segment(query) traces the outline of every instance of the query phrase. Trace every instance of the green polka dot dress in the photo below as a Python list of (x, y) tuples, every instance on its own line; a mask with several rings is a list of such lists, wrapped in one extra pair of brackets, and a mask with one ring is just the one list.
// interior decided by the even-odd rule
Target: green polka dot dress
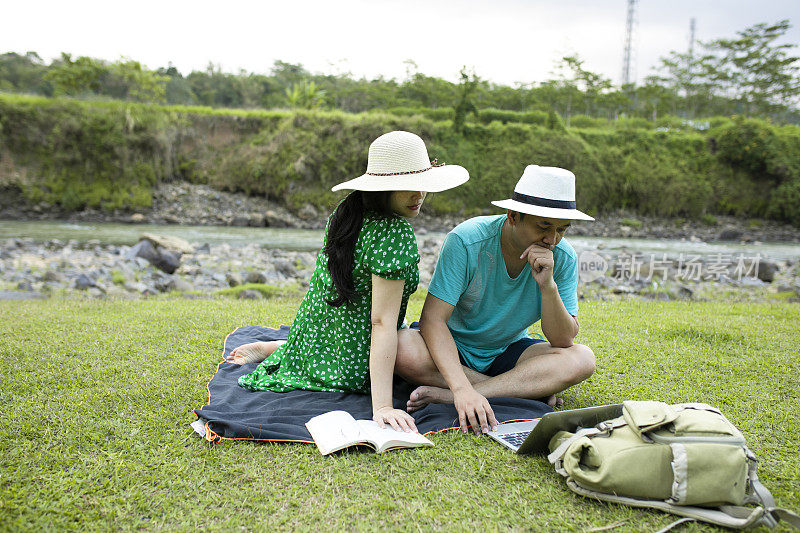
[(255, 371), (239, 378), (239, 385), (250, 390), (267, 390), (282, 392), (298, 389), (321, 391), (349, 391), (365, 393), (369, 391), (369, 357), (371, 330), (371, 274), (394, 280), (404, 279), (405, 283), (397, 323), (398, 330), (403, 322), (409, 296), (416, 290), (419, 279), (418, 264), (420, 257), (412, 228), (407, 220), (400, 217), (380, 218), (367, 212), (355, 249), (353, 280), (358, 295), (354, 302), (337, 307), (330, 306), (326, 301), (337, 298), (327, 266), (327, 255), (321, 251), (318, 255), (308, 291), (301, 304), (289, 333), (287, 341), (257, 367)]

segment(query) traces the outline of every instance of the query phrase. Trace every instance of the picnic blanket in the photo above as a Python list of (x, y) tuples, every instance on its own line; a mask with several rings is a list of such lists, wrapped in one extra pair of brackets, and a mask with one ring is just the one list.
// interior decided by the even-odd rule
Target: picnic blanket
[[(349, 393), (304, 391), (300, 390), (281, 393), (266, 391), (251, 391), (238, 386), (238, 378), (255, 370), (257, 363), (239, 365), (225, 361), (231, 351), (240, 345), (252, 342), (286, 339), (290, 327), (281, 325), (279, 329), (255, 326), (238, 327), (225, 338), (223, 353), (223, 361), (219, 363), (216, 372), (208, 384), (209, 399), (207, 405), (193, 411), (199, 417), (192, 427), (208, 441), (237, 440), (272, 441), (314, 443), (304, 424), (312, 417), (334, 410), (348, 411), (355, 419), (372, 419), (371, 399), (369, 395)], [(498, 397), (489, 400), (498, 422), (537, 419), (552, 410), (547, 404), (534, 400)], [(457, 412), (452, 404), (430, 404), (412, 414), (420, 433), (429, 433), (458, 428)], [(396, 378), (394, 389), (394, 407), (404, 409), (414, 386)]]

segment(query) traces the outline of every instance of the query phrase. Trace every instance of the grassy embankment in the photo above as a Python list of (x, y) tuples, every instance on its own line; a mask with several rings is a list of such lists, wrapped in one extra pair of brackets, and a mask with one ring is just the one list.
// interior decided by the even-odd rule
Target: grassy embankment
[(527, 163), (567, 167), (578, 175), (578, 204), (589, 213), (623, 209), (645, 215), (696, 217), (711, 214), (732, 214), (748, 217), (768, 217), (800, 224), (800, 126), (776, 126), (761, 120), (712, 119), (710, 131), (697, 132), (677, 119), (661, 121), (663, 132), (644, 120), (622, 120), (611, 123), (577, 119), (569, 129), (558, 121), (523, 113), (484, 112), (467, 124), (463, 135), (455, 133), (445, 111), (399, 109), (392, 113), (349, 114), (341, 112), (248, 111), (27, 97), (0, 94), (0, 189), (20, 191), (29, 202), (46, 202), (71, 211), (85, 207), (133, 210), (150, 206), (154, 184), (164, 180), (181, 179), (266, 196), (295, 210), (308, 202), (328, 210), (339, 196), (328, 191), (333, 184), (364, 172), (368, 143), (387, 130), (404, 129), (418, 133), (427, 141), (431, 157), (465, 166), (474, 178), (462, 187), (435, 196), (428, 205), (436, 211), (475, 214), (486, 208), (486, 198), (507, 196)]
[[(93, 302), (83, 301), (0, 302), (0, 353), (5, 370), (0, 377), (0, 530), (132, 530), (243, 529), (404, 530), (454, 529), (577, 530), (616, 524), (615, 531), (656, 530), (673, 520), (667, 515), (594, 502), (572, 494), (543, 457), (517, 457), (490, 440), (451, 432), (432, 436), (436, 448), (382, 454), (354, 450), (323, 458), (312, 445), (233, 443), (209, 444), (193, 435), (188, 425), (195, 417), (189, 411), (207, 400), (205, 385), (217, 365), (224, 336), (237, 325), (289, 323), (300, 300), (280, 298), (255, 302), (220, 300), (190, 301)], [(761, 462), (759, 474), (781, 506), (800, 509), (800, 471), (796, 453), (800, 430), (800, 360), (797, 349), (800, 307), (789, 304), (757, 305), (697, 303), (582, 303), (582, 330), (579, 340), (594, 347), (598, 357), (598, 373), (565, 394), (568, 407), (641, 399), (703, 401), (719, 406), (742, 431)], [(409, 317), (420, 313), (421, 297), (413, 297)], [(690, 524), (686, 532), (713, 529)]]

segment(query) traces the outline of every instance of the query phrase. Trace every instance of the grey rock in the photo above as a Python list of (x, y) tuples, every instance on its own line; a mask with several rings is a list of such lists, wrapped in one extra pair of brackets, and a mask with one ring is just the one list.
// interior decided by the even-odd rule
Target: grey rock
[(178, 237), (159, 235), (146, 233), (141, 236), (140, 240), (148, 240), (157, 248), (162, 248), (168, 250), (180, 252), (181, 254), (186, 253), (190, 253), (193, 251), (193, 247), (185, 240)]
[(684, 285), (681, 285), (677, 288), (678, 292), (678, 296), (681, 298), (691, 299), (694, 295), (694, 291), (689, 287)]
[(159, 255), (154, 245), (148, 240), (141, 240), (125, 252), (124, 258), (130, 260), (137, 258), (143, 259), (152, 264), (159, 260)]
[(671, 299), (669, 294), (664, 292), (655, 292), (657, 293), (653, 293), (649, 294), (649, 298), (652, 300), (657, 301), (670, 301)]
[(155, 263), (153, 265), (166, 273), (171, 274), (177, 270), (180, 265), (181, 252), (170, 250), (160, 248), (157, 250), (159, 253), (159, 260)]
[(65, 276), (61, 273), (57, 271), (53, 270), (47, 270), (42, 276), (42, 281), (49, 282), (61, 282), (65, 281)]
[(103, 293), (103, 294), (107, 294), (108, 292), (108, 288), (104, 285), (101, 283), (96, 283), (90, 290), (96, 289)]
[(728, 228), (720, 232), (717, 238), (719, 240), (726, 240), (737, 241), (741, 239), (743, 235), (743, 231), (735, 229)]
[[(123, 286), (125, 289), (131, 292), (142, 293), (142, 294), (148, 291), (148, 286), (143, 283), (139, 282), (126, 282)], [(154, 293), (156, 291), (150, 291)]]
[(316, 219), (319, 215), (316, 209), (313, 205), (307, 203), (297, 212), (297, 216), (303, 220), (309, 220)]
[(28, 292), (6, 291), (0, 291), (0, 300), (35, 300), (44, 299), (47, 297), (45, 295), (37, 292)]
[(779, 269), (778, 265), (775, 263), (770, 261), (764, 260), (759, 263), (758, 268), (758, 278), (762, 281), (769, 283), (775, 280), (775, 276)]
[(263, 299), (263, 294), (259, 291), (252, 289), (247, 289), (240, 292), (238, 296), (239, 299)]
[(226, 280), (229, 286), (234, 287), (242, 284), (242, 280), (241, 276), (237, 273), (233, 272), (228, 272), (226, 275)]
[(257, 283), (262, 284), (267, 282), (267, 276), (263, 272), (257, 271), (251, 271), (247, 273), (247, 274), (245, 279), (246, 283)]
[(295, 266), (291, 261), (284, 259), (279, 259), (274, 261), (273, 260), (273, 265), (277, 271), (287, 277), (291, 278), (297, 276), (297, 270)]
[(286, 218), (287, 217), (282, 216), (274, 211), (268, 209), (264, 214), (265, 221), (265, 225), (269, 227), (278, 227), (276, 228), (288, 227), (290, 226)]
[(149, 239), (144, 239), (126, 251), (124, 257), (127, 259), (144, 259), (155, 267), (169, 274), (174, 273), (180, 265), (181, 252), (177, 250), (172, 250), (161, 247), (156, 247)]
[(178, 277), (173, 277), (169, 284), (169, 290), (174, 291), (183, 292), (187, 292), (193, 290), (193, 287), (190, 283), (183, 279)]
[(232, 226), (248, 226), (249, 224), (250, 217), (246, 215), (237, 215), (232, 218), (231, 223)]
[(158, 276), (154, 281), (153, 285), (158, 292), (166, 292), (170, 291), (173, 283), (172, 276)]
[(249, 215), (247, 225), (251, 227), (265, 227), (266, 223), (264, 215), (258, 214), (257, 213)]
[(17, 289), (23, 291), (29, 291), (27, 292), (33, 291), (33, 287), (30, 281), (26, 280), (22, 280), (24, 281), (20, 281), (17, 285)]
[(81, 290), (86, 290), (90, 288), (95, 287), (95, 281), (91, 279), (91, 278), (84, 274), (80, 274), (75, 280), (75, 288)]
[(210, 253), (210, 247), (209, 243), (204, 243), (195, 249), (195, 253), (202, 253), (206, 254)]

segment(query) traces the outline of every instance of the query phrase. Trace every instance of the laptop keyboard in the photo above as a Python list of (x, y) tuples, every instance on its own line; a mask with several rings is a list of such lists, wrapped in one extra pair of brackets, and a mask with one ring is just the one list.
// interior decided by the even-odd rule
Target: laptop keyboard
[(505, 434), (498, 437), (514, 446), (519, 447), (525, 440), (530, 433), (530, 431), (524, 431), (522, 432)]

